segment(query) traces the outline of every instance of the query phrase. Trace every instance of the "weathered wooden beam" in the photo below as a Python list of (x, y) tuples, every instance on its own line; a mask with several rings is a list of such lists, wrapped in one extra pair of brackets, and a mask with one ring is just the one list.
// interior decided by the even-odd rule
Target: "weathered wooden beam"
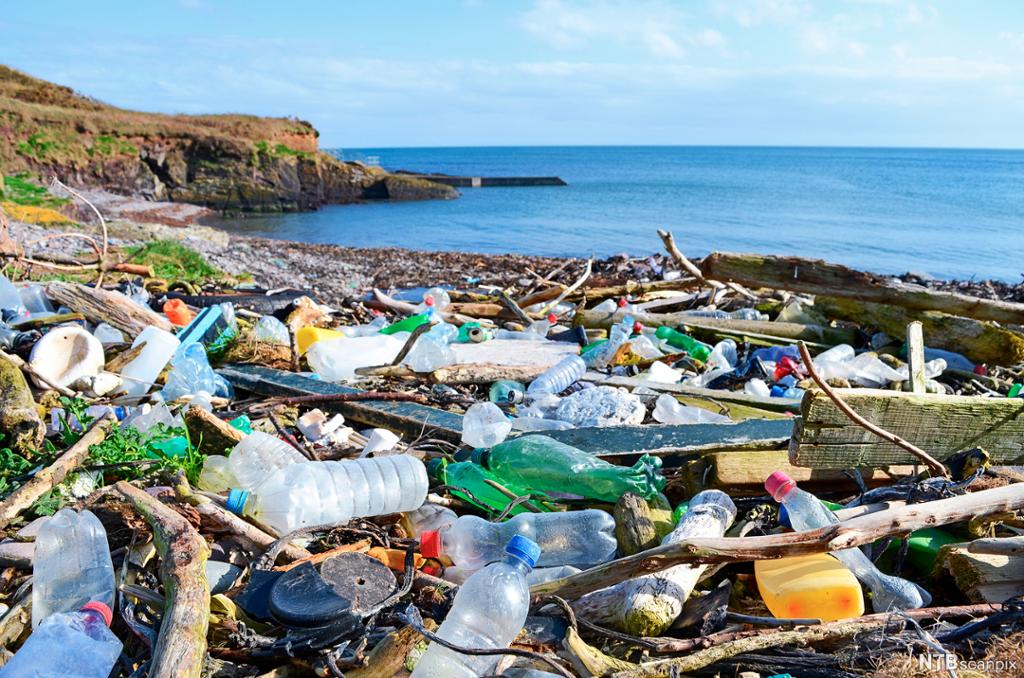
[[(942, 395), (918, 395), (874, 389), (840, 389), (838, 394), (853, 410), (876, 425), (916, 445), (941, 461), (960, 451), (974, 447), (981, 447), (988, 451), (993, 464), (1016, 464), (1024, 461), (1024, 401), (1017, 399)], [(796, 420), (790, 445), (791, 464), (816, 469), (839, 469), (914, 464), (916, 458), (900, 447), (876, 437), (846, 417), (825, 394), (812, 389), (804, 396), (800, 418)]]
[(789, 398), (767, 398), (748, 394), (742, 391), (733, 391), (694, 387), (652, 381), (636, 377), (608, 376), (594, 372), (589, 372), (581, 379), (595, 384), (626, 388), (630, 390), (640, 387), (660, 393), (666, 393), (674, 395), (682, 402), (688, 405), (700, 406), (717, 411), (716, 404), (720, 403), (729, 410), (729, 416), (733, 418), (774, 417), (784, 413), (800, 413), (800, 400)]
[(839, 344), (855, 342), (856, 334), (855, 329), (781, 322), (707, 318), (689, 316), (684, 313), (651, 313), (618, 311), (609, 313), (592, 310), (585, 310), (577, 314), (575, 322), (589, 328), (608, 328), (620, 322), (627, 316), (647, 326), (653, 327), (664, 326), (692, 328), (709, 332), (739, 336), (747, 335), (772, 337), (794, 341), (798, 339), (830, 346)]
[(1024, 589), (1024, 557), (1008, 554), (977, 553), (971, 550), (969, 543), (945, 545), (939, 551), (936, 568), (947, 572), (952, 576), (960, 590), (973, 602), (1001, 603), (1021, 594)]
[[(461, 441), (462, 416), (444, 410), (408, 402), (365, 401), (353, 402), (325, 403), (320, 406), (340, 411), (347, 418), (367, 425), (387, 428), (417, 437), (426, 432), (434, 436), (455, 442)], [(222, 367), (218, 372), (235, 386), (265, 396), (293, 396), (323, 394), (360, 393), (357, 389), (314, 379), (293, 373), (254, 365), (236, 365)]]
[(46, 429), (38, 413), (31, 389), (22, 371), (16, 362), (7, 359), (7, 354), (0, 350), (0, 437), (0, 444), (11, 449), (21, 455), (30, 457), (42, 447)]
[(1014, 324), (1024, 324), (1024, 304), (980, 298), (957, 293), (940, 291), (853, 269), (834, 263), (801, 257), (714, 252), (701, 261), (701, 270), (705, 276), (719, 280), (729, 280), (756, 287), (766, 287), (813, 294), (855, 298), (859, 300), (893, 305), (916, 310), (931, 310), (983, 320), (989, 320)]
[(550, 595), (557, 595), (570, 600), (629, 578), (660, 571), (683, 563), (741, 562), (834, 551), (863, 545), (884, 537), (908, 534), (915, 530), (966, 521), (974, 518), (1024, 509), (1024, 482), (939, 500), (909, 505), (865, 514), (817, 529), (791, 533), (731, 538), (689, 538), (596, 566), (572, 576), (536, 585), (531, 588), (531, 595), (536, 602)]
[(918, 321), (912, 321), (907, 325), (906, 334), (908, 366), (912, 393), (919, 395), (927, 394), (925, 371), (924, 342), (922, 324)]
[(137, 336), (142, 330), (151, 325), (170, 332), (173, 326), (165, 316), (137, 304), (121, 293), (74, 283), (53, 282), (46, 285), (46, 293), (51, 299), (83, 315), (92, 322), (105, 322), (133, 337)]
[(202, 454), (224, 454), (232, 449), (245, 438), (245, 434), (231, 426), (208, 411), (198, 407), (191, 407), (185, 412), (184, 419), (191, 441)]
[(993, 323), (935, 311), (910, 310), (896, 306), (831, 296), (817, 296), (814, 305), (829, 317), (854, 322), (880, 330), (894, 337), (904, 337), (907, 324), (913, 320), (920, 320), (929, 346), (962, 353), (973, 361), (1001, 365), (1013, 365), (1024, 361), (1024, 336)]

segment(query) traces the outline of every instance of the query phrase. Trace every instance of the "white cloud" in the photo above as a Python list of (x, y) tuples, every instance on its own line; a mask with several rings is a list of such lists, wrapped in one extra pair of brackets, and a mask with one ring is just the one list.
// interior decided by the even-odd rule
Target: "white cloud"
[(790, 23), (810, 15), (813, 11), (813, 7), (808, 3), (801, 0), (712, 0), (711, 7), (717, 15), (730, 17), (741, 26), (748, 28), (764, 23)]
[(714, 29), (709, 28), (705, 28), (694, 35), (690, 40), (695, 44), (707, 47), (724, 47), (727, 43), (725, 36), (720, 32)]
[(1014, 48), (1024, 50), (1024, 32), (1016, 32), (1002, 31), (998, 36), (1000, 40), (1007, 43)]

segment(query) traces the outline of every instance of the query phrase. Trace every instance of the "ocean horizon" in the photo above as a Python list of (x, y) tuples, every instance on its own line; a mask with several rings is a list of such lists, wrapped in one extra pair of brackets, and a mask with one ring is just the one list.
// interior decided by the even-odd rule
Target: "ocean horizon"
[(560, 176), (568, 186), (463, 188), (459, 200), (329, 206), (315, 212), (260, 215), (225, 220), (221, 225), (233, 232), (285, 239), (363, 247), (399, 246), (414, 249), (567, 256), (647, 255), (662, 250), (656, 229), (672, 230), (684, 253), (697, 258), (715, 250), (784, 254), (821, 258), (881, 274), (918, 273), (939, 278), (1020, 280), (1024, 269), (1019, 231), (1024, 213), (1024, 150), (996, 149), (773, 146), (495, 146), (335, 149), (341, 159), (376, 163), (385, 169), (473, 176)]

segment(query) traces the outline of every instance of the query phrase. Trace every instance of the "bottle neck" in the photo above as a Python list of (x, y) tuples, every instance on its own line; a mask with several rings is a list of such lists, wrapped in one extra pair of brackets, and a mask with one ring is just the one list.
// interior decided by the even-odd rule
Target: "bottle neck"
[(511, 566), (523, 575), (524, 577), (532, 571), (533, 567), (521, 558), (518, 556), (506, 553), (503, 558), (504, 563)]

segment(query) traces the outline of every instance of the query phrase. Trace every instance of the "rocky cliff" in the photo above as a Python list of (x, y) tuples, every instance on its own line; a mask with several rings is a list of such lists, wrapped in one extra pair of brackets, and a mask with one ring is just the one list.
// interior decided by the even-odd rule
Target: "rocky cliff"
[(187, 202), (227, 211), (286, 211), (315, 209), (325, 204), (377, 200), (448, 199), (459, 194), (449, 186), (389, 173), (379, 168), (340, 160), (318, 149), (317, 132), (310, 123), (298, 119), (229, 115), (186, 116), (143, 113), (116, 108), (79, 94), (70, 89), (0, 66), (0, 175), (28, 172), (44, 178), (54, 175), (72, 185), (96, 187), (151, 199)]

